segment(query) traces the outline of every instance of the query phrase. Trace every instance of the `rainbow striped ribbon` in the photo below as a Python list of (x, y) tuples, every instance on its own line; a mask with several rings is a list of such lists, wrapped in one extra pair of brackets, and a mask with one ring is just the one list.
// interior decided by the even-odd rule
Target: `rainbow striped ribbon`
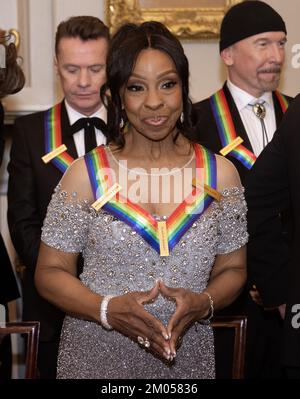
[(281, 107), (283, 113), (285, 113), (286, 112), (289, 105), (289, 103), (287, 99), (283, 94), (276, 90), (275, 93), (276, 96), (278, 100)]
[[(45, 140), (45, 153), (47, 154), (62, 145), (61, 120), (61, 103), (54, 106), (48, 110), (45, 114), (44, 124)], [(65, 150), (64, 152), (52, 159), (51, 162), (63, 173), (66, 171), (73, 161), (75, 159), (69, 155)]]
[[(137, 204), (133, 203), (118, 192), (115, 197), (104, 205), (103, 209), (128, 225), (135, 231), (160, 254), (160, 247), (158, 235), (158, 224), (156, 218)], [(171, 251), (190, 227), (203, 213), (214, 200), (208, 193), (197, 188), (193, 187), (191, 192), (166, 220), (169, 250)], [(104, 146), (99, 146), (89, 153), (85, 155), (85, 159), (95, 200), (102, 196), (114, 183), (110, 170), (105, 148)], [(216, 189), (217, 183), (216, 160), (215, 155), (200, 145), (196, 144), (194, 146), (196, 165), (196, 175), (200, 182), (203, 178), (200, 169), (204, 170), (204, 182), (211, 187)]]
[[(223, 147), (226, 147), (228, 145), (238, 137), (231, 114), (227, 100), (223, 89), (221, 89), (210, 97), (210, 101), (213, 113), (217, 126), (219, 134), (220, 139)], [(230, 151), (230, 155), (234, 157), (244, 165), (247, 169), (251, 169), (256, 160), (256, 156), (242, 144), (240, 144), (236, 147)], [(284, 114), (288, 106), (288, 101), (280, 92), (276, 91), (275, 93), (278, 99), (283, 112)]]

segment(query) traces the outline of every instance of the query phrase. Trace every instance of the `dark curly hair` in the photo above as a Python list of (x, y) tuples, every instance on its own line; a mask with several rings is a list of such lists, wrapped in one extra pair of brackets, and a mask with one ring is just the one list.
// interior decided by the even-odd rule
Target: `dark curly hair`
[(123, 25), (116, 33), (111, 40), (107, 58), (107, 80), (101, 89), (101, 94), (102, 102), (106, 105), (108, 112), (108, 118), (107, 122), (108, 126), (107, 138), (108, 142), (113, 142), (122, 147), (124, 144), (124, 137), (120, 129), (121, 117), (126, 123), (127, 119), (125, 112), (122, 109), (122, 101), (120, 95), (120, 90), (127, 82), (133, 71), (137, 57), (142, 50), (149, 48), (159, 50), (167, 54), (173, 61), (182, 83), (183, 121), (177, 120), (177, 126), (183, 135), (192, 141), (195, 141), (195, 132), (194, 119), (192, 113), (192, 105), (189, 95), (189, 65), (182, 46), (178, 39), (162, 24), (154, 21), (150, 21), (138, 25), (131, 23)]
[(4, 67), (0, 69), (0, 99), (7, 95), (16, 93), (20, 91), (23, 87), (25, 83), (25, 77), (23, 72), (19, 64), (19, 58), (17, 54), (17, 50), (14, 43), (9, 43), (10, 37), (5, 35), (4, 31), (0, 31), (0, 54)]

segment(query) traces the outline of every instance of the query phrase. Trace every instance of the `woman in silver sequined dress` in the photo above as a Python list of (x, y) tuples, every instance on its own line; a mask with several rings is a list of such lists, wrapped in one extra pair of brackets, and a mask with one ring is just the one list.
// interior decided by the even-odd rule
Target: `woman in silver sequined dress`
[[(148, 22), (139, 26), (131, 24), (125, 25), (113, 37), (107, 60), (107, 82), (101, 93), (108, 109), (108, 145), (100, 147), (74, 162), (63, 177), (52, 198), (44, 224), (36, 277), (37, 288), (44, 297), (67, 313), (62, 330), (57, 373), (58, 378), (215, 378), (212, 328), (207, 323), (214, 311), (228, 305), (237, 297), (246, 279), (245, 246), (247, 241), (245, 201), (237, 172), (229, 161), (213, 154), (194, 142), (198, 133), (193, 126), (192, 109), (188, 94), (188, 62), (179, 41), (160, 23)], [(85, 262), (80, 279), (76, 279), (76, 258), (82, 251)]]

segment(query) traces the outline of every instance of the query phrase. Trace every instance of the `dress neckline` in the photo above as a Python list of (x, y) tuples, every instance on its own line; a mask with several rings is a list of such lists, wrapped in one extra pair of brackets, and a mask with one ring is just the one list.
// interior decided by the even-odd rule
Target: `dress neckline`
[[(116, 199), (125, 204), (127, 204), (136, 211), (141, 213), (155, 222), (163, 220), (167, 222), (172, 219), (184, 208), (185, 208), (187, 203), (190, 203), (190, 199), (195, 195), (195, 188), (193, 187), (187, 197), (183, 199), (175, 209), (171, 212), (169, 216), (165, 215), (154, 215), (144, 208), (138, 203), (134, 203), (126, 196), (121, 195), (123, 194), (117, 194)], [(197, 151), (195, 151), (197, 144), (193, 144), (193, 152), (192, 156), (188, 162), (181, 168), (181, 170), (187, 165), (195, 158), (196, 160), (196, 176), (200, 166), (200, 162), (199, 155)], [(105, 150), (106, 162), (108, 170), (108, 174), (111, 169), (110, 164), (106, 151), (108, 150), (112, 156), (115, 162), (119, 163), (119, 161), (114, 157), (110, 148), (106, 145)], [(117, 182), (113, 180), (111, 175), (110, 186)], [(200, 175), (196, 177), (200, 180)]]

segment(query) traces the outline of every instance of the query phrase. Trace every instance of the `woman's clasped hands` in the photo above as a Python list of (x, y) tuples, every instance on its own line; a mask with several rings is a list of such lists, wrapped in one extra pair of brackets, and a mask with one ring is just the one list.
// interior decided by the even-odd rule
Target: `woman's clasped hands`
[[(107, 315), (108, 322), (114, 329), (129, 337), (143, 348), (149, 351), (163, 359), (172, 362), (176, 356), (177, 350), (186, 331), (191, 325), (207, 316), (210, 310), (210, 305), (208, 297), (201, 293), (196, 293), (188, 289), (182, 288), (173, 288), (165, 285), (162, 280), (157, 280), (154, 286), (151, 290), (142, 292), (132, 292), (119, 296), (113, 297), (109, 303)], [(159, 295), (165, 296), (176, 303), (176, 308), (166, 326), (157, 318), (149, 312), (145, 310), (144, 305), (155, 301)]]

